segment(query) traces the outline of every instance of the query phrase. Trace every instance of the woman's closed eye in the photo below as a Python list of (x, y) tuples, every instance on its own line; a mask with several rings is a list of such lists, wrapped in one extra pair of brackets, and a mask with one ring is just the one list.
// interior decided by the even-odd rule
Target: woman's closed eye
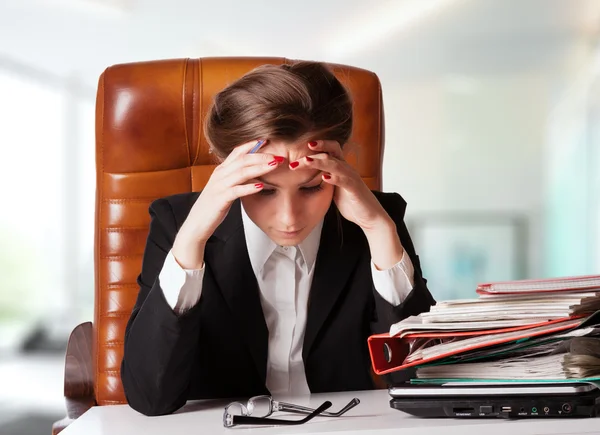
[(309, 194), (318, 192), (322, 190), (323, 188), (323, 182), (321, 181), (320, 183), (314, 186), (308, 186), (300, 188), (300, 190), (304, 193)]
[(275, 193), (275, 189), (271, 188), (272, 189), (264, 188), (258, 192), (258, 195), (265, 196), (269, 196), (274, 194)]

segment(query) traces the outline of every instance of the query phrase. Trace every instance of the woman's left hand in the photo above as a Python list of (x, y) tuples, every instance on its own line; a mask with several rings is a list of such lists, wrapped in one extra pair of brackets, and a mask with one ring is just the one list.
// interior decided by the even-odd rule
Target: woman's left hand
[(290, 164), (291, 169), (315, 169), (323, 172), (322, 177), (323, 181), (335, 186), (334, 201), (341, 214), (348, 220), (358, 225), (366, 232), (381, 228), (382, 223), (387, 226), (394, 223), (385, 210), (355, 170), (344, 160), (342, 150), (337, 141), (321, 140), (309, 142), (308, 148), (317, 153), (297, 160), (298, 165)]
[(341, 214), (348, 220), (360, 226), (365, 234), (370, 248), (372, 261), (376, 268), (380, 270), (388, 269), (401, 261), (404, 251), (398, 235), (395, 223), (356, 171), (344, 160), (341, 148), (337, 141), (312, 141), (308, 146), (315, 154), (303, 158), (295, 162), (290, 162), (290, 168), (295, 169), (303, 168), (321, 170), (323, 182), (335, 185), (334, 201)]

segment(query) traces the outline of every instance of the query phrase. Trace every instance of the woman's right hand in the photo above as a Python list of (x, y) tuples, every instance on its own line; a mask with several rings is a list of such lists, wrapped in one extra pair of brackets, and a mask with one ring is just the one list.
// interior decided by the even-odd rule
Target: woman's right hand
[(262, 183), (246, 183), (250, 180), (264, 175), (274, 170), (284, 161), (283, 157), (265, 153), (247, 154), (258, 143), (254, 141), (236, 147), (222, 163), (215, 168), (208, 182), (193, 206), (187, 218), (177, 234), (171, 252), (182, 268), (187, 269), (202, 269), (204, 261), (204, 248), (207, 241), (226, 216), (234, 200), (259, 192), (263, 189)]

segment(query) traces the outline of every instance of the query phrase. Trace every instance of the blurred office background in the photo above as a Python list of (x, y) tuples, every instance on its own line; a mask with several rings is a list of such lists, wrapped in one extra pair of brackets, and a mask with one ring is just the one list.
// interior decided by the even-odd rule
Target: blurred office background
[(600, 0), (307, 0), (302, 2), (222, 0), (0, 0), (0, 329), (0, 425), (5, 435), (49, 433), (49, 422), (63, 416), (62, 371), (67, 335), (76, 324), (93, 319), (94, 129), (95, 92), (98, 77), (107, 66), (117, 63), (164, 58), (215, 56), (279, 56), (351, 64), (377, 72), (383, 86), (386, 121), (384, 190), (400, 192), (408, 202), (407, 219), (432, 291), (438, 300), (473, 296), (476, 283), (484, 281), (600, 273)]

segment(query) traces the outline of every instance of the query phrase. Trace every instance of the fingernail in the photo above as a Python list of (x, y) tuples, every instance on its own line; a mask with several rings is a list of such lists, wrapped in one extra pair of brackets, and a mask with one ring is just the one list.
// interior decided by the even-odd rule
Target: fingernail
[(280, 156), (274, 156), (274, 158), (278, 163), (282, 163), (284, 161), (284, 157)]
[(267, 164), (270, 166), (274, 166), (280, 163), (280, 161), (276, 158)]
[(313, 160), (314, 159), (308, 156), (305, 157), (305, 158), (307, 162), (312, 162)]
[(314, 147), (317, 146), (318, 142), (316, 141), (312, 141), (308, 142), (308, 144), (310, 147)]
[(253, 186), (258, 189), (259, 189), (263, 188), (264, 184), (262, 183), (257, 183)]
[(295, 162), (291, 162), (289, 166), (293, 169), (299, 166), (299, 162), (297, 161), (293, 161)]
[(331, 176), (328, 174), (323, 174), (323, 178), (327, 180), (331, 179)]

